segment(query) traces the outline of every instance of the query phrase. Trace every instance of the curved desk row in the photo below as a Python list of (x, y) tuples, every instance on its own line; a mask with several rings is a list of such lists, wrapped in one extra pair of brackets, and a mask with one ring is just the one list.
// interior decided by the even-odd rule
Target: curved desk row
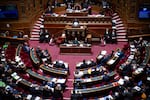
[(78, 76), (78, 73), (82, 73), (83, 75), (81, 76), (88, 75), (93, 75), (95, 73), (101, 73), (99, 72), (103, 71), (103, 66), (97, 67), (98, 66), (94, 66), (92, 67), (87, 69), (81, 70), (77, 70), (78, 72), (76, 75), (76, 71), (74, 75), (76, 79), (76, 76)]
[(31, 87), (32, 84), (34, 84), (24, 79), (23, 79), (20, 81), (18, 82), (27, 87)]
[(44, 70), (45, 71), (56, 74), (63, 75), (67, 76), (68, 75), (68, 71), (64, 69), (61, 69), (49, 67), (43, 64), (39, 66), (41, 67), (40, 68)]
[(119, 86), (119, 83), (118, 82), (114, 82), (106, 85), (105, 85), (97, 87), (90, 88), (80, 89), (74, 89), (75, 92), (73, 93), (78, 94), (83, 94), (81, 95), (88, 94), (102, 91), (113, 88)]
[(150, 58), (150, 46), (146, 46), (145, 49), (146, 53), (145, 51), (145, 56), (143, 62), (141, 63), (146, 64), (147, 64)]
[(15, 56), (20, 56), (20, 53), (23, 45), (21, 44), (19, 44), (16, 49), (16, 53)]
[[(82, 79), (76, 79), (75, 78), (74, 83), (78, 83), (78, 82), (82, 84), (94, 83), (95, 82), (102, 81), (103, 77), (103, 75), (99, 76), (93, 77), (92, 78)], [(107, 74), (110, 78), (111, 77), (115, 75), (117, 73), (113, 71)]]
[(33, 77), (43, 81), (51, 81), (55, 83), (59, 83), (64, 84), (66, 83), (66, 79), (61, 79), (48, 77), (47, 76), (43, 76), (35, 72), (30, 69), (27, 69), (26, 72)]
[(150, 46), (145, 46), (145, 56), (142, 63), (141, 62), (140, 67), (136, 68), (137, 69), (133, 71), (132, 74), (134, 75), (138, 75), (142, 73), (143, 71), (144, 73), (144, 68), (146, 67), (146, 63), (147, 65), (150, 58)]
[(31, 48), (30, 51), (30, 56), (32, 60), (35, 64), (39, 64), (40, 62), (39, 58), (37, 56), (34, 48)]

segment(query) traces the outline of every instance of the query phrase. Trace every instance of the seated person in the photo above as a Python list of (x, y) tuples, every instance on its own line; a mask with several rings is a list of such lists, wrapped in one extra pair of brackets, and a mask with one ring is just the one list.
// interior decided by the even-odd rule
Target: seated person
[(30, 48), (28, 43), (26, 41), (23, 46), (23, 50), (28, 53), (30, 53)]
[(107, 72), (104, 72), (103, 79), (103, 81), (108, 82), (110, 81), (110, 78), (107, 74)]
[(67, 9), (72, 9), (73, 7), (72, 3), (67, 3)]
[(83, 71), (76, 70), (74, 73), (75, 78), (81, 78), (83, 75), (84, 77), (84, 75)]
[(22, 32), (19, 32), (17, 37), (19, 38), (23, 38), (23, 36)]
[(122, 50), (121, 49), (117, 49), (117, 53), (116, 51), (115, 55), (119, 56), (120, 59), (124, 57), (124, 54)]
[(96, 66), (96, 61), (95, 63), (93, 59), (89, 60), (91, 61), (89, 65), (89, 66), (93, 67), (91, 66)]
[(54, 90), (52, 100), (56, 100), (60, 99), (63, 100), (63, 92), (62, 85), (60, 84), (56, 84), (54, 88)]
[(75, 40), (74, 39), (73, 44), (79, 44), (79, 42), (76, 37)]
[(81, 27), (80, 26), (78, 19), (74, 19), (72, 26), (72, 27), (77, 28)]
[(46, 11), (47, 14), (52, 14), (53, 13), (51, 5), (50, 7), (49, 5)]
[(82, 64), (80, 66), (81, 68), (85, 68), (87, 65), (85, 59), (84, 59)]
[(59, 63), (61, 62), (57, 61), (56, 62), (54, 65), (54, 67), (59, 68), (65, 68), (65, 67), (64, 63)]
[(82, 4), (81, 3), (82, 9), (87, 9), (88, 7), (88, 3), (84, 2)]
[(36, 49), (36, 53), (40, 58), (41, 54), (41, 50), (42, 51), (39, 45)]

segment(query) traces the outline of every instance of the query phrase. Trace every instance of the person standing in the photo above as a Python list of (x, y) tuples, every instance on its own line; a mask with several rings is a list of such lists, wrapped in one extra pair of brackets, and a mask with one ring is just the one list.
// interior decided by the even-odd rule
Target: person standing
[(45, 33), (44, 36), (45, 34), (45, 39), (44, 39), (46, 43), (49, 43), (50, 39), (50, 34), (47, 29), (45, 29)]

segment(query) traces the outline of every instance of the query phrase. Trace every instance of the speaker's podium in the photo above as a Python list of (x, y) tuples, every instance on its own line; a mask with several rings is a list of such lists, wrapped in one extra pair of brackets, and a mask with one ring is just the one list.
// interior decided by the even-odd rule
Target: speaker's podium
[[(66, 33), (66, 40), (69, 41), (68, 44), (61, 44), (60, 47), (60, 54), (87, 54), (85, 55), (93, 53), (91, 51), (91, 44), (87, 42), (86, 36), (87, 37), (86, 31), (87, 27), (85, 26), (79, 26), (75, 27), (72, 25), (66, 25), (65, 29)], [(77, 44), (73, 42), (77, 39), (78, 43)]]

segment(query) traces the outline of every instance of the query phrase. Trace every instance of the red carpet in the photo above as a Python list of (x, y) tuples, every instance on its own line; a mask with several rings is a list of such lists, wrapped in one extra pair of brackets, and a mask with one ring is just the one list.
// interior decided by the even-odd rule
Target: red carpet
[(75, 68), (77, 63), (81, 61), (83, 61), (83, 59), (87, 60), (92, 59), (95, 61), (97, 56), (101, 50), (106, 50), (108, 55), (109, 54), (110, 54), (113, 49), (114, 51), (118, 48), (123, 48), (124, 45), (128, 43), (126, 42), (118, 42), (118, 44), (108, 44), (105, 46), (101, 46), (100, 44), (94, 45), (92, 45), (92, 55), (60, 55), (59, 52), (59, 47), (57, 45), (51, 46), (50, 47), (48, 43), (40, 43), (37, 41), (31, 41), (29, 42), (31, 47), (35, 47), (39, 46), (43, 49), (47, 49), (51, 55), (52, 57), (52, 61), (57, 60), (63, 60), (65, 62), (69, 63), (70, 75), (69, 74), (68, 79), (69, 79), (66, 85), (68, 86), (66, 92), (64, 94), (64, 98), (69, 99), (70, 97), (70, 89), (74, 88), (73, 87), (72, 81), (74, 78), (73, 72), (74, 72), (76, 68)]

